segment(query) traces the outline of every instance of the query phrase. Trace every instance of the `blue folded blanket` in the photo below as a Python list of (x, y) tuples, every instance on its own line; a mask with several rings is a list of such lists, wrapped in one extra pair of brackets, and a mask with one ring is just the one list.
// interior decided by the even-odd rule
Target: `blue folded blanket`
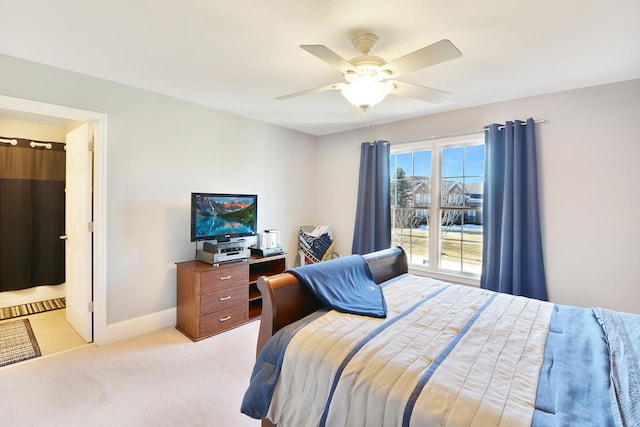
[(331, 308), (343, 312), (381, 318), (385, 318), (387, 314), (387, 307), (381, 287), (373, 281), (373, 276), (367, 263), (361, 255), (351, 255), (316, 264), (307, 265), (288, 270), (307, 286), (317, 298)]

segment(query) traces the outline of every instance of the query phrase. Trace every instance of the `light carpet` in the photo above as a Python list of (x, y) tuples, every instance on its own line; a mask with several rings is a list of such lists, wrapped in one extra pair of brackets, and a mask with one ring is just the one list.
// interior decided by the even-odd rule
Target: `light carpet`
[(35, 359), (0, 368), (0, 382), (9, 393), (4, 393), (0, 403), (3, 425), (39, 426), (160, 426), (196, 426), (257, 427), (261, 423), (240, 413), (241, 400), (248, 385), (255, 357), (259, 322), (254, 322), (198, 342), (193, 342), (173, 328), (167, 328), (133, 339), (101, 347), (90, 345), (58, 354)]
[(21, 320), (8, 321), (0, 323), (0, 367), (6, 366), (14, 363), (34, 358), (40, 356), (41, 352), (32, 330), (30, 323), (28, 319), (19, 319)]

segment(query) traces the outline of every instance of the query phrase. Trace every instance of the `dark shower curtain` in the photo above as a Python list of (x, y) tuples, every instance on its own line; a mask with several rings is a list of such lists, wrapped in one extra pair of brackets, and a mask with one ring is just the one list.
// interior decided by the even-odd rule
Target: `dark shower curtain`
[(32, 147), (32, 140), (0, 137), (4, 141), (16, 140), (17, 144), (0, 142), (0, 291), (17, 290), (42, 285), (55, 285), (65, 282), (65, 243), (59, 237), (65, 234), (65, 170), (66, 164), (64, 144), (49, 142), (51, 149), (38, 145)]

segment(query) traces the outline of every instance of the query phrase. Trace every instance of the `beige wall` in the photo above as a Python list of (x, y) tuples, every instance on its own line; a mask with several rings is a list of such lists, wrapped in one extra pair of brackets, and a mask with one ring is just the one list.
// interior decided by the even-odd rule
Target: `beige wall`
[(2, 116), (2, 111), (0, 111), (0, 136), (7, 137), (12, 137), (28, 139), (32, 139), (40, 141), (63, 142), (65, 141), (65, 132), (63, 126), (27, 122), (22, 120), (9, 119)]
[[(640, 314), (639, 262), (640, 222), (636, 220), (640, 207), (640, 196), (635, 188), (640, 181), (640, 145), (638, 141), (640, 130), (640, 80), (533, 97), (439, 114), (348, 132), (320, 137), (317, 154), (318, 161), (317, 196), (322, 202), (318, 207), (317, 220), (334, 225), (337, 251), (350, 254), (355, 212), (360, 142), (378, 140), (400, 141), (477, 130), (490, 123), (531, 117), (548, 121), (538, 126), (543, 238), (549, 294), (553, 302), (583, 306), (596, 305)], [(322, 165), (336, 165), (329, 168)]]

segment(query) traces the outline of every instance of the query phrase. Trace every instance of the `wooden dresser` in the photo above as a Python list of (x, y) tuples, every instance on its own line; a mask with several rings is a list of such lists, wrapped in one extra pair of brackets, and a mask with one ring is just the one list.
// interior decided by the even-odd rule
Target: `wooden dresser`
[(177, 267), (177, 311), (176, 328), (194, 341), (203, 339), (239, 326), (260, 317), (261, 311), (261, 297), (255, 284), (259, 276), (277, 274), (286, 270), (286, 255), (268, 257), (252, 257), (248, 260), (217, 265), (208, 264), (201, 261), (189, 261), (176, 263)]

